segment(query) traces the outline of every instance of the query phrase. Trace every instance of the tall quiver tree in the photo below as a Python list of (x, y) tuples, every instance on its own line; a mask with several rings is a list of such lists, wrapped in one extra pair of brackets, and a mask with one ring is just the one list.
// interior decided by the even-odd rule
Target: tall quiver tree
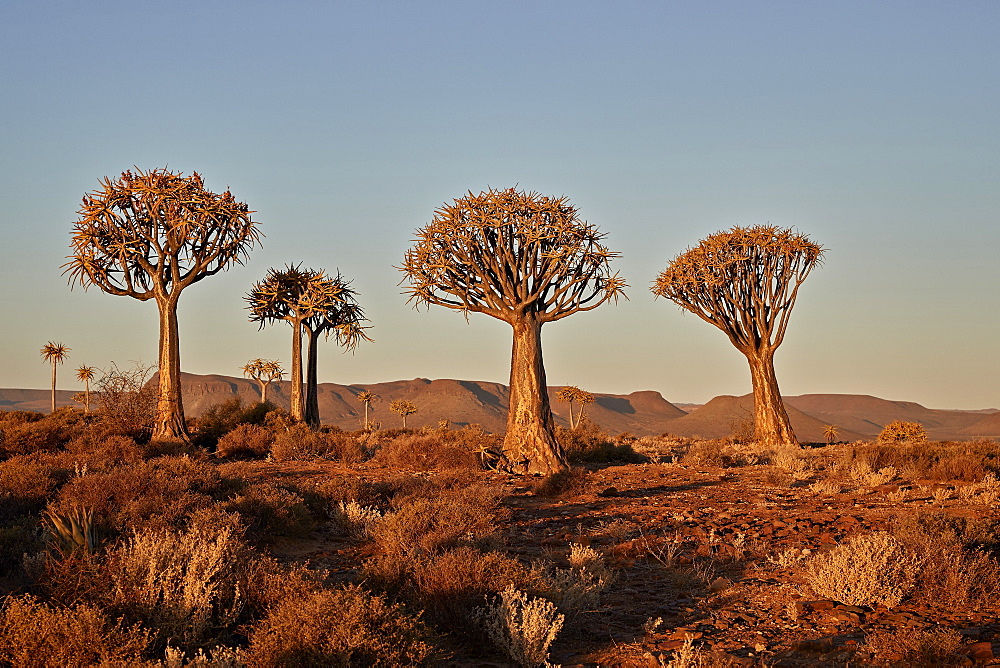
[(159, 311), (158, 398), (153, 435), (153, 439), (188, 439), (181, 393), (177, 306), (182, 290), (235, 264), (242, 264), (261, 235), (247, 205), (236, 200), (229, 190), (219, 195), (206, 189), (201, 174), (184, 175), (163, 169), (124, 171), (118, 179), (103, 178), (101, 188), (84, 196), (79, 219), (74, 225), (69, 262), (63, 265), (72, 285), (95, 286), (113, 295), (132, 297), (141, 301), (155, 300)]
[(362, 309), (356, 302), (357, 293), (350, 287), (351, 282), (344, 279), (339, 272), (333, 277), (320, 272), (313, 281), (311, 288), (316, 294), (312, 299), (316, 313), (303, 321), (303, 329), (308, 338), (306, 376), (305, 421), (310, 427), (317, 428), (321, 425), (318, 403), (318, 343), (321, 335), (327, 339), (333, 335), (337, 343), (347, 351), (353, 351), (362, 340), (372, 341), (364, 331), (369, 328), (362, 323), (368, 322)]
[(509, 323), (513, 330), (510, 382), (510, 403), (504, 447), (505, 456), (517, 468), (528, 472), (551, 473), (567, 467), (566, 457), (555, 438), (553, 419), (548, 398), (541, 344), (541, 326), (581, 311), (587, 311), (622, 295), (626, 283), (610, 269), (610, 260), (618, 255), (601, 245), (604, 234), (579, 218), (578, 211), (565, 197), (553, 197), (510, 189), (470, 193), (437, 210), (431, 223), (417, 231), (417, 239), (406, 254), (401, 269), (409, 282), (410, 302), (445, 306), (464, 312), (480, 312)]
[(725, 332), (735, 347), (746, 356), (750, 366), (755, 406), (755, 439), (767, 446), (798, 446), (780, 394), (773, 364), (774, 351), (783, 341), (791, 311), (803, 281), (822, 260), (824, 248), (793, 230), (767, 226), (756, 226), (747, 228), (735, 227), (731, 231), (713, 234), (674, 259), (656, 279), (651, 289), (655, 295), (665, 297)]
[[(298, 265), (287, 265), (284, 270), (271, 269), (263, 280), (255, 284), (246, 296), (251, 321), (260, 323), (260, 327), (279, 320), (288, 321), (292, 328), (292, 347), (290, 407), (293, 418), (300, 421), (306, 421), (306, 401), (303, 394), (302, 339), (304, 334), (308, 334), (311, 343), (309, 368), (312, 374), (310, 385), (315, 393), (315, 341), (321, 333), (337, 332), (338, 340), (351, 347), (357, 344), (359, 335), (354, 330), (360, 330), (360, 337), (364, 338), (362, 323), (364, 316), (354, 301), (354, 293), (340, 276), (332, 279), (322, 271), (303, 269)], [(340, 323), (340, 315), (348, 319)], [(318, 409), (314, 421), (318, 423)], [(352, 321), (348, 315), (355, 314)]]
[(71, 349), (63, 344), (49, 341), (41, 348), (40, 353), (43, 360), (51, 363), (51, 412), (55, 412), (56, 406), (56, 394), (57, 364), (62, 364), (68, 356), (68, 354)]

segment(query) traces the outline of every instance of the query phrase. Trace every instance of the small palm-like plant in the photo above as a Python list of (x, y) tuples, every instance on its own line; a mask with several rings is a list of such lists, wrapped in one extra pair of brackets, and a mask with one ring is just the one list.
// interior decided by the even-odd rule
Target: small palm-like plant
[(52, 367), (51, 380), (51, 412), (55, 412), (56, 406), (56, 380), (57, 376), (56, 365), (63, 363), (68, 356), (68, 353), (71, 349), (60, 342), (55, 342), (49, 341), (41, 348), (40, 353), (43, 360), (51, 363)]
[(96, 367), (82, 365), (76, 369), (76, 379), (85, 383), (84, 404), (85, 402), (85, 412), (90, 413), (90, 381), (94, 379), (97, 371)]
[(365, 415), (364, 428), (367, 432), (370, 428), (369, 417), (369, 411), (374, 403), (378, 400), (379, 396), (370, 391), (363, 391), (357, 395), (357, 400), (365, 405)]
[(823, 433), (826, 440), (829, 445), (832, 445), (836, 441), (839, 434), (839, 428), (835, 425), (826, 425)]
[(405, 400), (398, 400), (390, 403), (389, 408), (390, 410), (399, 414), (402, 416), (403, 425), (403, 429), (406, 429), (406, 420), (407, 416), (416, 413), (418, 409), (412, 402)]

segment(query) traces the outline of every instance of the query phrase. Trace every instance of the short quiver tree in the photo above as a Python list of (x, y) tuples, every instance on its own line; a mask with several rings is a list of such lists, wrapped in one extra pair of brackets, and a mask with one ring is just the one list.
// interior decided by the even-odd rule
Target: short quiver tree
[(40, 353), (43, 360), (51, 364), (51, 412), (55, 413), (56, 407), (56, 392), (57, 370), (57, 364), (63, 364), (71, 349), (60, 342), (55, 342), (49, 341), (41, 348)]
[(402, 425), (403, 429), (406, 429), (406, 420), (407, 416), (417, 413), (418, 409), (415, 404), (407, 400), (395, 400), (390, 403), (389, 410), (402, 416)]
[(267, 403), (268, 386), (273, 382), (279, 382), (283, 379), (285, 372), (277, 360), (268, 360), (257, 358), (250, 361), (242, 367), (244, 376), (257, 382), (260, 388), (261, 396), (261, 403)]
[(767, 446), (798, 445), (780, 394), (773, 364), (774, 352), (784, 338), (790, 314), (800, 286), (814, 267), (821, 262), (824, 248), (792, 230), (765, 225), (714, 233), (674, 259), (656, 279), (651, 289), (655, 295), (667, 298), (725, 332), (735, 347), (746, 356), (750, 366), (754, 398), (755, 439)]
[(509, 323), (513, 330), (509, 409), (503, 453), (515, 468), (529, 472), (550, 473), (566, 468), (567, 460), (555, 437), (542, 357), (541, 326), (578, 312), (592, 310), (607, 301), (623, 296), (624, 280), (610, 270), (610, 260), (618, 255), (602, 245), (603, 233), (579, 218), (578, 211), (565, 197), (553, 197), (510, 189), (470, 193), (437, 210), (431, 223), (417, 231), (417, 239), (407, 253), (401, 268), (409, 282), (410, 300), (419, 305), (441, 305), (467, 313), (477, 311)]
[(219, 195), (206, 189), (201, 175), (196, 172), (189, 176), (162, 169), (126, 171), (117, 179), (104, 178), (100, 189), (85, 195), (72, 236), (72, 254), (64, 267), (72, 285), (78, 283), (86, 289), (93, 285), (110, 294), (135, 298), (141, 301), (155, 300), (159, 311), (158, 401), (152, 438), (188, 438), (181, 395), (180, 358), (177, 305), (183, 289), (244, 260), (261, 235), (247, 205), (236, 200), (229, 190)]

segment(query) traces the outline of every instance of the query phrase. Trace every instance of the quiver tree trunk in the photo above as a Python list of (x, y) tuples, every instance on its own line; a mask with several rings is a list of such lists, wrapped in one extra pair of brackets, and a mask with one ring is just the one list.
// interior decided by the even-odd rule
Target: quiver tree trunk
[(306, 387), (304, 417), (306, 423), (313, 429), (318, 429), (320, 425), (320, 418), (318, 406), (318, 341), (321, 331), (306, 329), (308, 337), (306, 373)]
[(550, 474), (565, 469), (568, 465), (562, 449), (555, 437), (553, 416), (550, 407), (542, 357), (541, 336), (541, 322), (529, 315), (512, 323), (513, 337), (509, 408), (506, 434), (503, 447), (505, 455), (515, 468), (530, 473)]
[(261, 380), (257, 380), (260, 387), (261, 395), (261, 403), (267, 403), (267, 397), (268, 385), (270, 384)]
[(155, 422), (152, 435), (152, 439), (174, 439), (189, 440), (186, 426), (181, 393), (181, 379), (177, 306), (177, 296), (157, 300), (160, 321), (159, 334), (158, 378), (158, 397)]
[(305, 421), (302, 387), (302, 325), (300, 321), (292, 321), (292, 356), (291, 367), (290, 412), (293, 419), (297, 421)]
[(765, 348), (745, 352), (750, 367), (754, 398), (755, 439), (761, 444), (770, 447), (790, 446), (799, 447), (781, 397), (774, 369), (773, 361), (774, 349)]
[(50, 412), (54, 413), (56, 409), (56, 383), (57, 379), (56, 360), (53, 358), (51, 362), (51, 408)]

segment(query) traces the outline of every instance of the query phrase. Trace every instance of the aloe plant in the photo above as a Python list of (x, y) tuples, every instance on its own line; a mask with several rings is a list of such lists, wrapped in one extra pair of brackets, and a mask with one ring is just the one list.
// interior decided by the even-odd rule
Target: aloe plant
[(65, 556), (80, 550), (86, 553), (90, 553), (96, 550), (99, 544), (98, 532), (94, 517), (93, 509), (82, 506), (74, 506), (68, 510), (62, 511), (46, 511), (44, 523), (46, 534), (46, 542), (51, 550)]

